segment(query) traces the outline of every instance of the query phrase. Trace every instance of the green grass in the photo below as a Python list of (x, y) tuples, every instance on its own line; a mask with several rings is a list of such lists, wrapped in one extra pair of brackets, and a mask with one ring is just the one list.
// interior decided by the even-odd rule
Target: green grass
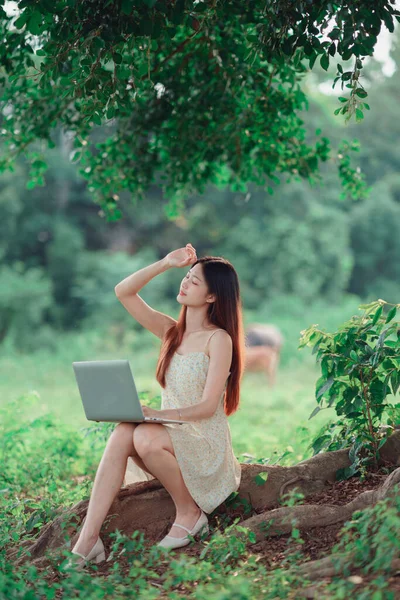
[(268, 386), (263, 373), (253, 373), (245, 374), (243, 383), (240, 409), (229, 419), (234, 449), (237, 455), (247, 453), (256, 458), (267, 458), (274, 462), (280, 454), (286, 453), (287, 457), (284, 462), (292, 464), (312, 455), (307, 449), (313, 436), (328, 419), (334, 417), (325, 411), (312, 420), (307, 420), (315, 405), (315, 382), (318, 376), (318, 369), (310, 360), (301, 365), (297, 364), (280, 369), (277, 385), (272, 389)]
[[(158, 340), (146, 332), (142, 334), (132, 332), (124, 347), (119, 347), (112, 337), (86, 332), (62, 336), (56, 353), (38, 352), (33, 355), (0, 354), (0, 404), (14, 400), (31, 391), (36, 391), (41, 400), (32, 409), (32, 417), (49, 413), (61, 418), (64, 423), (80, 429), (90, 426), (84, 414), (72, 367), (73, 360), (114, 359), (129, 358), (139, 392), (148, 392), (150, 397), (159, 397), (161, 390), (155, 378), (155, 371), (159, 346)], [(263, 373), (249, 373), (244, 376), (239, 410), (229, 418), (234, 450), (240, 461), (250, 460), (242, 454), (248, 454), (256, 459), (267, 458), (274, 462), (280, 454), (287, 453), (284, 463), (294, 463), (312, 455), (307, 449), (312, 436), (331, 415), (325, 412), (308, 422), (308, 417), (315, 405), (314, 387), (318, 374), (318, 368), (306, 349), (302, 364), (295, 359), (286, 363), (280, 370), (276, 387), (270, 388)]]

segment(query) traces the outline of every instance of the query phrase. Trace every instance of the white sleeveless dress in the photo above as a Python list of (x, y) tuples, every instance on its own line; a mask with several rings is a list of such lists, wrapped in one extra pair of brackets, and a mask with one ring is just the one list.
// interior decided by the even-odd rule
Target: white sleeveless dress
[[(180, 425), (164, 424), (170, 436), (176, 458), (186, 485), (193, 499), (204, 512), (210, 513), (217, 507), (233, 492), (239, 488), (241, 477), (241, 467), (233, 452), (229, 424), (224, 410), (222, 393), (217, 409), (212, 417)], [(184, 408), (201, 402), (208, 372), (209, 358), (204, 352), (190, 352), (183, 355), (175, 353), (166, 374), (166, 386), (162, 391), (161, 409)], [(152, 479), (129, 458), (124, 484)]]

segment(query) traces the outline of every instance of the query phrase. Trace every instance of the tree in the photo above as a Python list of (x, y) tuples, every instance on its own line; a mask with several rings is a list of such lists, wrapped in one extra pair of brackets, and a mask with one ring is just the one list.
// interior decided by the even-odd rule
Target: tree
[[(73, 159), (82, 163), (81, 173), (88, 179), (89, 189), (109, 219), (119, 219), (118, 199), (120, 191), (129, 190), (135, 197), (143, 194), (153, 182), (161, 182), (170, 199), (170, 209), (176, 212), (184, 195), (192, 191), (202, 192), (207, 183), (221, 183), (239, 187), (251, 181), (270, 187), (282, 173), (311, 179), (317, 175), (320, 163), (331, 156), (329, 140), (318, 132), (315, 140), (307, 141), (300, 113), (308, 101), (300, 86), (303, 76), (317, 61), (327, 71), (331, 57), (354, 60), (353, 68), (345, 72), (338, 62), (335, 80), (349, 91), (336, 112), (362, 119), (367, 94), (359, 80), (364, 58), (372, 55), (383, 23), (393, 32), (395, 18), (400, 20), (400, 13), (393, 8), (393, 0), (371, 3), (361, 0), (340, 3), (278, 0), (268, 3), (256, 0), (252, 3), (192, 0), (142, 0), (136, 3), (131, 0), (61, 0), (55, 4), (42, 0), (32, 3), (19, 0), (17, 15), (9, 15), (2, 7), (0, 24), (3, 43), (0, 50), (3, 118), (2, 137), (7, 149), (0, 162), (2, 171), (11, 167), (14, 157), (26, 152), (34, 140), (44, 140), (52, 147), (51, 131), (58, 122), (75, 134)], [(348, 156), (341, 151), (337, 160), (343, 185), (351, 195), (360, 195), (364, 189), (361, 174), (347, 166)], [(39, 151), (27, 155), (32, 163), (31, 185), (42, 184), (46, 165)], [(89, 133), (103, 123), (108, 123), (110, 136), (91, 147)]]

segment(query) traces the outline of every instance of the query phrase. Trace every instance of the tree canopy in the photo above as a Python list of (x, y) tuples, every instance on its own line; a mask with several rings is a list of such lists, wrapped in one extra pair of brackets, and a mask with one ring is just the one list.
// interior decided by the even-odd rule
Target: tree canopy
[[(365, 58), (372, 55), (383, 24), (392, 32), (395, 19), (400, 20), (400, 12), (394, 8), (394, 0), (332, 2), (308, 0), (260, 2), (183, 0), (44, 0), (15, 2), (17, 10), (11, 15), (4, 0), (0, 7), (1, 44), (0, 48), (1, 138), (5, 149), (0, 156), (0, 170), (11, 168), (16, 157), (22, 154), (32, 163), (29, 186), (42, 185), (47, 166), (38, 140), (53, 147), (52, 133), (58, 124), (73, 134), (72, 160), (79, 162), (90, 191), (109, 219), (119, 219), (118, 201), (120, 192), (127, 189), (135, 197), (141, 196), (154, 181), (162, 185), (174, 209), (187, 192), (202, 192), (208, 183), (228, 184), (241, 190), (248, 181), (271, 187), (282, 174), (312, 179), (317, 175), (321, 161), (326, 161), (333, 156), (329, 140), (317, 129), (314, 138), (308, 141), (301, 113), (307, 106), (307, 98), (301, 87), (302, 77), (317, 64), (327, 71), (334, 62), (335, 81), (343, 90), (336, 113), (362, 120), (367, 93), (360, 80)], [(351, 144), (344, 144), (335, 157), (345, 191), (355, 197), (364, 191), (363, 179), (358, 170), (350, 167), (348, 155)], [(94, 130), (106, 124), (97, 138)]]

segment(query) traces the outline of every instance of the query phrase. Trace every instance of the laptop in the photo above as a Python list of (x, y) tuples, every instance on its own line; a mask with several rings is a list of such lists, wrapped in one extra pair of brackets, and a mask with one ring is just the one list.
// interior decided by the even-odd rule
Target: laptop
[(73, 362), (73, 367), (78, 387), (87, 419), (93, 421), (147, 423), (173, 423), (180, 424), (189, 422), (185, 421), (144, 416), (128, 360), (105, 360), (95, 361)]

